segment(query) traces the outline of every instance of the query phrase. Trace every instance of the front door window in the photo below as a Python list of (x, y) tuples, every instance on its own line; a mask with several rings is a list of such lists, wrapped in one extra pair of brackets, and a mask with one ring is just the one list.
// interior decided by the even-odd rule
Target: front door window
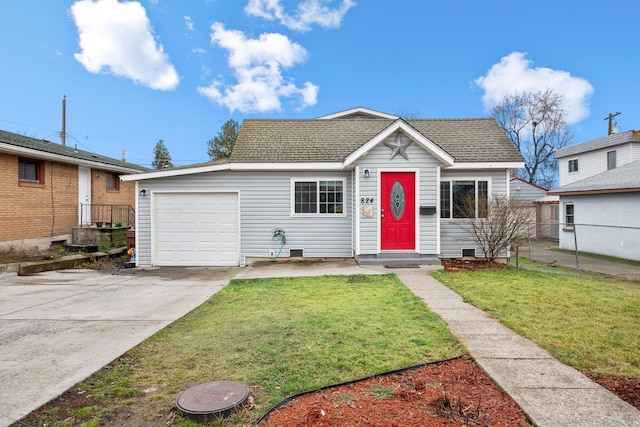
[(397, 181), (393, 184), (390, 196), (391, 200), (390, 201), (393, 217), (398, 221), (403, 216), (405, 205), (405, 192), (401, 182)]

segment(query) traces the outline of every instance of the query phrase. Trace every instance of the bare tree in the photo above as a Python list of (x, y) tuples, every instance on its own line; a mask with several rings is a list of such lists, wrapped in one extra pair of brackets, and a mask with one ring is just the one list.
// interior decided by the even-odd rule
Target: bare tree
[(208, 154), (211, 160), (228, 159), (230, 156), (236, 141), (239, 131), (239, 125), (237, 121), (231, 119), (224, 123), (220, 131), (217, 136), (207, 142), (208, 148)]
[(525, 239), (533, 232), (532, 228), (535, 224), (530, 207), (517, 200), (510, 199), (505, 195), (494, 195), (487, 200), (478, 200), (472, 195), (464, 197), (461, 208), (468, 219), (463, 227), (470, 234), (474, 241), (482, 250), (487, 261), (494, 262), (500, 255), (505, 253), (509, 246), (519, 240)]
[(549, 90), (534, 93), (528, 92), (515, 92), (511, 95), (506, 95), (501, 102), (492, 109), (492, 115), (517, 147), (525, 160), (525, 169), (514, 170), (514, 175), (545, 188), (552, 188), (556, 185), (557, 167), (557, 161), (554, 156), (558, 149), (566, 146), (573, 137), (566, 121), (567, 112), (564, 107), (562, 94)]

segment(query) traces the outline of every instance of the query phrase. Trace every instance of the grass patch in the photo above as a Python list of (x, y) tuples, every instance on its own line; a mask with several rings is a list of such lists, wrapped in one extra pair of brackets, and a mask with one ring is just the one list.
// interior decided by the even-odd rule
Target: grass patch
[(392, 397), (393, 395), (393, 391), (394, 390), (389, 387), (383, 387), (379, 385), (376, 385), (370, 390), (365, 394), (367, 394), (372, 396), (378, 399), (387, 399)]
[[(640, 261), (626, 259), (605, 255), (592, 253), (588, 252), (578, 251), (578, 256), (601, 260), (611, 262), (640, 267)], [(556, 248), (551, 250), (558, 252), (573, 255), (575, 255), (575, 250), (571, 250)]]
[[(465, 351), (438, 316), (429, 311), (424, 302), (409, 291), (395, 275), (367, 275), (363, 276), (330, 276), (307, 278), (236, 280), (188, 315), (167, 327), (86, 381), (80, 386), (94, 397), (99, 397), (105, 405), (126, 405), (134, 399), (137, 412), (148, 418), (162, 419), (169, 412), (179, 392), (197, 384), (217, 380), (231, 380), (246, 384), (255, 400), (255, 409), (207, 425), (224, 426), (238, 426), (250, 424), (270, 407), (287, 396), (329, 385), (365, 377), (408, 366), (461, 356)], [(191, 426), (197, 424), (177, 416), (174, 425)]]
[(634, 379), (640, 378), (640, 309), (640, 284), (584, 274), (568, 274), (562, 269), (553, 272), (536, 270), (508, 268), (500, 271), (489, 270), (451, 273), (440, 271), (433, 276), (462, 296), (464, 300), (486, 311), (514, 330), (542, 346), (560, 360), (584, 372)]

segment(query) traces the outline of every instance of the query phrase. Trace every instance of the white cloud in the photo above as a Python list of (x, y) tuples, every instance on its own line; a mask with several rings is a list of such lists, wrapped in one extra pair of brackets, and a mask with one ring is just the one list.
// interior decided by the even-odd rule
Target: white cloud
[(316, 24), (323, 28), (336, 28), (340, 26), (343, 18), (350, 8), (354, 7), (357, 4), (352, 0), (343, 0), (337, 8), (331, 8), (325, 4), (332, 0), (305, 0), (298, 4), (296, 12), (292, 15), (285, 12), (280, 0), (250, 0), (245, 8), (245, 12), (250, 15), (259, 17), (270, 20), (279, 20), (281, 24), (292, 30), (301, 31), (309, 31), (312, 24)]
[(90, 72), (97, 73), (104, 71), (133, 80), (150, 88), (160, 90), (170, 90), (176, 88), (180, 80), (175, 68), (164, 51), (162, 45), (157, 44), (153, 36), (153, 30), (142, 5), (138, 2), (132, 1), (121, 3), (115, 0), (79, 0), (72, 5), (70, 10), (78, 30), (81, 53), (77, 53), (73, 56)]
[(192, 18), (188, 16), (184, 16), (185, 24), (186, 27), (188, 31), (193, 31), (194, 29), (194, 24)]
[(475, 83), (485, 91), (482, 100), (486, 110), (491, 110), (494, 106), (501, 102), (504, 96), (512, 94), (516, 91), (523, 92), (537, 92), (549, 89), (564, 96), (564, 104), (567, 111), (567, 123), (573, 124), (589, 116), (589, 100), (594, 90), (593, 86), (584, 78), (572, 76), (569, 72), (540, 67), (532, 67), (532, 61), (525, 59), (526, 53), (514, 52), (502, 58), (499, 63), (493, 65), (486, 75), (476, 79)]
[(198, 87), (198, 92), (216, 102), (227, 107), (232, 111), (237, 110), (244, 112), (261, 112), (279, 110), (281, 106), (281, 98), (290, 98), (295, 97), (300, 99), (300, 108), (316, 105), (319, 87), (307, 81), (302, 88), (284, 79), (282, 69), (289, 68), (305, 60), (307, 53), (303, 47), (290, 41), (285, 35), (274, 33), (261, 34), (258, 39), (248, 39), (241, 31), (225, 29), (223, 24), (215, 22), (212, 26), (211, 43), (227, 50), (227, 59), (238, 83), (227, 87), (220, 81), (214, 81), (209, 87)]

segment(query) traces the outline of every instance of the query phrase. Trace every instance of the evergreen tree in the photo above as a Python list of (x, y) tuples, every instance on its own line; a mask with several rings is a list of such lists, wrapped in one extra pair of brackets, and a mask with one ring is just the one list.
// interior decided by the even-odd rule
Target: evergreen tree
[(217, 136), (207, 142), (208, 150), (207, 150), (210, 160), (228, 159), (230, 156), (237, 138), (239, 131), (239, 125), (237, 121), (231, 119), (224, 123), (220, 131)]
[(154, 159), (151, 164), (154, 169), (165, 169), (174, 167), (171, 161), (171, 156), (163, 140), (159, 140), (155, 147), (154, 152)]

